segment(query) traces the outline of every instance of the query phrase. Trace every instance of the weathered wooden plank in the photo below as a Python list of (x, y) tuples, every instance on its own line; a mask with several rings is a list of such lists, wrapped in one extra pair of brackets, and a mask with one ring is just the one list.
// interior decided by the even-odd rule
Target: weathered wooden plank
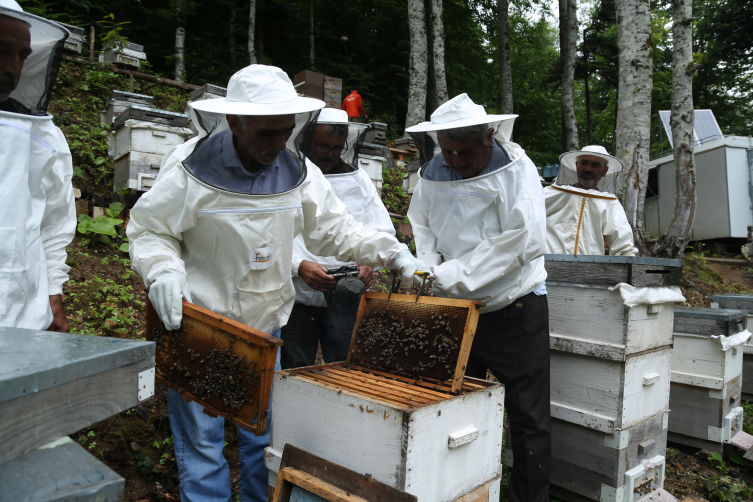
[(638, 257), (602, 256), (587, 255), (582, 256), (562, 255), (545, 255), (545, 264), (549, 280), (583, 284), (612, 286), (618, 283), (625, 283), (639, 287), (646, 286), (660, 286), (679, 285), (682, 272), (682, 260), (674, 260)]
[(627, 308), (623, 304), (619, 292), (609, 290), (605, 288), (594, 288), (580, 287), (562, 283), (553, 284), (548, 278), (547, 284), (550, 334), (553, 334), (618, 345), (625, 345), (625, 325)]
[(630, 284), (636, 287), (656, 287), (679, 286), (682, 278), (682, 267), (654, 265), (631, 264), (631, 271)]
[(625, 345), (607, 343), (560, 335), (552, 333), (550, 336), (550, 349), (604, 359), (616, 361), (624, 361), (627, 355)]
[(710, 336), (730, 336), (746, 329), (747, 321), (747, 316), (746, 312), (739, 310), (722, 309), (691, 307), (675, 307), (674, 312), (674, 331), (677, 332), (699, 334)]
[(560, 262), (546, 261), (545, 266), (547, 273), (547, 280), (565, 282), (598, 285), (613, 286), (619, 283), (627, 283), (629, 270), (627, 264), (589, 263), (587, 270), (582, 263), (574, 262)]
[(187, 127), (188, 123), (188, 115), (179, 113), (136, 105), (132, 105), (121, 113), (113, 120), (112, 129), (116, 130), (123, 126), (127, 120), (131, 119), (151, 122), (178, 127)]
[(124, 495), (124, 479), (69, 438), (66, 437), (28, 453), (0, 466), (0, 502), (39, 501), (58, 501), (97, 502), (122, 500)]
[(138, 376), (140, 372), (154, 368), (154, 357), (49, 388), (0, 403), (0, 464), (16, 458), (56, 439), (75, 432), (115, 414), (138, 405)]
[(711, 299), (712, 302), (718, 303), (719, 307), (725, 309), (742, 310), (750, 314), (753, 314), (753, 295), (749, 294), (725, 294), (721, 295), (713, 295)]
[(724, 351), (719, 343), (708, 336), (684, 333), (675, 331), (674, 336), (675, 340), (672, 361), (672, 381), (675, 382), (706, 387), (721, 388), (728, 382), (739, 377), (743, 370), (743, 352), (734, 348)]

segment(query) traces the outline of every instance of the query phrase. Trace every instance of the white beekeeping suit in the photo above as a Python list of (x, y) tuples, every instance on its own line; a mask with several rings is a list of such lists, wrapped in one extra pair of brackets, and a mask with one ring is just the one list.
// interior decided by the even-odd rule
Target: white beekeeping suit
[[(182, 293), (194, 303), (269, 334), (287, 323), (295, 298), (291, 269), (295, 236), (301, 234), (308, 250), (317, 255), (332, 256), (344, 261), (356, 261), (371, 266), (396, 266), (412, 276), (416, 268), (405, 264), (407, 248), (390, 235), (366, 228), (352, 218), (320, 171), (302, 163), (294, 141), (324, 103), (318, 100), (298, 97), (286, 75), (279, 68), (252, 65), (236, 73), (229, 82), (227, 97), (193, 103), (200, 135), (175, 148), (165, 156), (156, 182), (131, 211), (131, 219), (127, 230), (133, 267), (150, 287), (163, 271), (173, 271), (188, 277)], [(296, 165), (296, 181), (292, 189), (270, 193), (244, 193), (215, 179), (209, 180), (200, 174), (199, 167), (208, 160), (201, 144), (228, 129), (226, 114), (248, 116), (295, 115), (297, 125), (287, 149), (277, 158)]]
[[(53, 22), (25, 13), (14, 0), (0, 0), (0, 18), (7, 16), (24, 22), (29, 26), (32, 52), (24, 63), (17, 87), (6, 95), (0, 87), (0, 197), (0, 325), (34, 329), (48, 329), (53, 321), (50, 296), (61, 295), (64, 282), (68, 280), (65, 248), (72, 241), (76, 226), (75, 206), (71, 180), (73, 171), (71, 155), (63, 134), (46, 111), (61, 59), (64, 43), (69, 35), (68, 31)], [(5, 46), (0, 58), (7, 58), (10, 50)], [(10, 36), (7, 30), (1, 37)]]
[[(361, 223), (367, 228), (395, 235), (395, 230), (388, 213), (373, 183), (366, 172), (358, 167), (358, 150), (359, 140), (368, 127), (366, 124), (349, 123), (345, 111), (325, 108), (320, 113), (312, 127), (321, 124), (343, 125), (348, 126), (347, 150), (341, 157), (344, 163), (352, 168), (351, 172), (324, 175), (338, 199), (345, 205), (356, 221)], [(333, 256), (325, 257), (315, 255), (307, 249), (302, 234), (295, 237), (292, 266), (293, 281), (296, 292), (296, 302), (315, 307), (323, 307), (327, 306), (323, 293), (315, 290), (306, 284), (302, 278), (298, 277), (298, 269), (302, 261), (310, 261), (331, 268), (354, 264), (354, 262), (343, 262)], [(316, 166), (307, 158), (307, 169), (318, 170)]]
[[(632, 230), (628, 222), (623, 208), (614, 194), (616, 180), (623, 166), (620, 160), (608, 154), (602, 146), (588, 146), (579, 151), (567, 152), (560, 157), (560, 168), (558, 176), (554, 184), (544, 189), (547, 213), (547, 254), (598, 255), (605, 255), (604, 238), (609, 246), (609, 254), (615, 256), (635, 256), (638, 252), (634, 245)], [(594, 189), (585, 189), (574, 186), (578, 181), (576, 164), (577, 158), (582, 155), (603, 157), (609, 169)]]

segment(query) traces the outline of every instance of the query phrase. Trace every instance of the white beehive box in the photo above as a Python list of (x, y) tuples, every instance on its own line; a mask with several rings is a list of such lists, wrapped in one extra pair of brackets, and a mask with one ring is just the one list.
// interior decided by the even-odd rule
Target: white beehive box
[[(191, 92), (189, 103), (211, 99), (224, 98), (228, 92), (226, 88), (208, 83)], [(195, 118), (190, 106), (186, 106), (185, 114), (189, 117), (188, 126), (193, 132), (194, 136), (198, 135), (198, 128), (194, 122)]]
[[(577, 500), (581, 497), (601, 502), (635, 502), (647, 493), (663, 487), (667, 433), (667, 413), (661, 413), (623, 430), (610, 434), (556, 419), (552, 419), (552, 430), (551, 493), (564, 500)], [(511, 450), (505, 450), (505, 465), (512, 466), (514, 459)], [(562, 488), (562, 492), (556, 491), (554, 487)]]
[(85, 35), (85, 31), (83, 28), (63, 23), (57, 23), (69, 30), (70, 34), (69, 38), (65, 41), (64, 50), (66, 52), (80, 55), (82, 52), (83, 45), (86, 41)]
[[(748, 318), (748, 326), (753, 326), (753, 295), (739, 294), (712, 295), (712, 308), (718, 308), (739, 310), (746, 311)], [(743, 354), (742, 399), (749, 401), (753, 401), (753, 340), (749, 340), (743, 347)]]
[(504, 386), (466, 377), (465, 394), (456, 396), (444, 391), (434, 392), (427, 403), (425, 396), (410, 404), (391, 401), (392, 392), (421, 395), (427, 388), (391, 380), (370, 383), (372, 377), (360, 372), (347, 374), (342, 362), (308, 369), (322, 370), (342, 368), (343, 380), (318, 381), (297, 374), (307, 369), (298, 369), (278, 372), (274, 375), (272, 409), (273, 423), (270, 446), (265, 457), (272, 482), (276, 479), (275, 463), (286, 444), (291, 444), (350, 469), (371, 474), (376, 479), (417, 496), (419, 501), (451, 502), (490, 484), (490, 501), (498, 491), (498, 480), (501, 474), (501, 449), (503, 430)]
[(358, 154), (358, 167), (364, 170), (372, 181), (377, 189), (380, 194), (383, 182), (383, 168), (386, 162), (385, 158), (379, 156), (364, 154)]
[(144, 95), (118, 90), (113, 90), (110, 95), (105, 105), (105, 109), (102, 113), (102, 122), (109, 126), (111, 126), (116, 118), (129, 107), (133, 105), (148, 108), (155, 108), (153, 96)]
[(147, 58), (142, 45), (126, 42), (125, 46), (118, 44), (111, 47), (106, 47), (103, 52), (104, 56), (104, 61), (129, 69), (140, 70), (141, 62), (147, 60)]

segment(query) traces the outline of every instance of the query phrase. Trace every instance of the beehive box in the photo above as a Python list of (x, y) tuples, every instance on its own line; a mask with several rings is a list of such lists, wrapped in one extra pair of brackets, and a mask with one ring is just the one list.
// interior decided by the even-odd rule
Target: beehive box
[(157, 378), (167, 383), (187, 400), (192, 400), (203, 406), (208, 415), (218, 415), (260, 436), (266, 429), (272, 375), (276, 358), (277, 348), (282, 344), (282, 340), (183, 300), (183, 320), (179, 329), (174, 331), (167, 331), (148, 300), (147, 302), (146, 323), (147, 338), (156, 343), (156, 359)]
[(587, 354), (611, 354), (610, 358), (624, 358), (628, 355), (672, 344), (673, 303), (628, 307), (624, 305), (618, 290), (611, 291), (607, 288), (623, 283), (636, 287), (659, 286), (678, 286), (682, 275), (681, 260), (633, 257), (550, 255), (546, 255), (547, 284), (551, 348), (556, 349), (562, 344), (569, 346), (572, 352)]
[[(552, 419), (552, 443), (551, 484), (567, 490), (558, 496), (568, 501), (578, 500), (579, 496), (592, 500), (606, 502), (632, 502), (638, 500), (648, 493), (663, 487), (667, 433), (667, 413), (661, 413), (628, 428), (609, 434), (556, 419)], [(505, 465), (512, 466), (514, 462), (512, 451), (505, 450)], [(568, 497), (567, 492), (577, 495)]]
[(110, 95), (105, 105), (105, 109), (102, 113), (102, 122), (109, 126), (113, 124), (114, 119), (129, 107), (135, 105), (147, 108), (156, 109), (153, 96), (139, 94), (118, 90), (113, 90)]
[(199, 101), (207, 99), (215, 99), (219, 97), (225, 97), (227, 93), (227, 89), (219, 86), (207, 83), (190, 93), (190, 102)]
[(125, 46), (119, 43), (111, 47), (105, 47), (104, 52), (104, 61), (111, 63), (124, 68), (130, 69), (139, 70), (142, 61), (146, 61), (147, 59), (143, 46), (136, 43), (126, 42)]
[(281, 452), (287, 443), (353, 470), (370, 473), (378, 480), (417, 496), (419, 500), (450, 502), (492, 483), (500, 476), (504, 389), (500, 384), (466, 377), (464, 373), (482, 303), (465, 300), (365, 293), (361, 300), (347, 362), (277, 372), (274, 379), (273, 422), (270, 453)]
[(69, 30), (70, 34), (69, 38), (65, 41), (64, 50), (65, 52), (82, 55), (82, 49), (83, 45), (86, 41), (85, 35), (85, 31), (83, 28), (63, 23), (57, 23)]
[[(712, 302), (711, 306), (717, 308), (741, 310), (747, 313), (748, 319), (748, 326), (753, 326), (753, 295), (738, 294), (712, 295)], [(743, 347), (743, 356), (742, 399), (748, 401), (753, 401), (753, 340), (749, 340)]]

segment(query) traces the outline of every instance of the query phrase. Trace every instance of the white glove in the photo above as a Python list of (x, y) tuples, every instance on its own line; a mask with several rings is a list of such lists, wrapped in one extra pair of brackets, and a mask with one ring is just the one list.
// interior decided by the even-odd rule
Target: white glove
[(167, 269), (157, 275), (149, 290), (148, 297), (158, 315), (163, 322), (167, 330), (175, 330), (179, 328), (182, 320), (182, 299), (187, 288), (187, 275), (172, 269)]
[(392, 261), (391, 267), (400, 271), (403, 285), (407, 288), (413, 288), (415, 275), (413, 274), (417, 271), (422, 272), (430, 272), (429, 267), (422, 261), (414, 257), (408, 249), (405, 249), (395, 256)]

